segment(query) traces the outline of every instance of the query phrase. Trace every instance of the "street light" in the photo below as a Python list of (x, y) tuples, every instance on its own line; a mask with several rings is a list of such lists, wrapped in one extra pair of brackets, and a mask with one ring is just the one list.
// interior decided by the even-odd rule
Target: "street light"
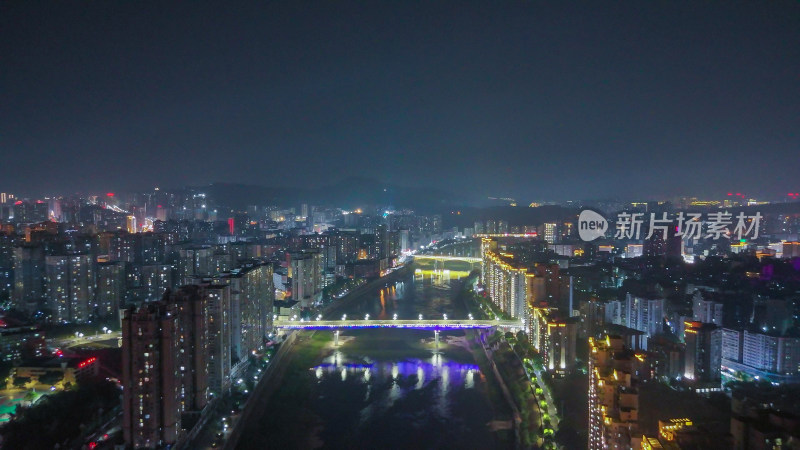
[(444, 320), (448, 320), (447, 317), (447, 315), (445, 314), (443, 314), (443, 318)]
[(345, 321), (347, 316), (345, 313), (342, 317), (342, 321)]
[(469, 320), (473, 320), (473, 315), (471, 314), (468, 315)]
[(369, 314), (366, 314), (365, 316), (365, 320), (369, 320)]
[(396, 312), (393, 316), (393, 320), (397, 320), (397, 315)]
[(421, 314), (419, 314), (419, 320), (423, 320), (423, 315)]

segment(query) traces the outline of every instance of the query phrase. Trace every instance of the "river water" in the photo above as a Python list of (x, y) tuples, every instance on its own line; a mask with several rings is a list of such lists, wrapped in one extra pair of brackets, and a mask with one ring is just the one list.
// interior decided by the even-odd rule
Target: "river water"
[[(433, 332), (423, 330), (369, 329), (342, 332), (339, 347), (328, 347), (320, 362), (297, 374), (286, 374), (301, 387), (286, 388), (298, 391), (303, 408), (287, 408), (287, 414), (265, 414), (259, 424), (259, 444), (247, 440), (247, 432), (240, 448), (272, 447), (269, 443), (270, 436), (280, 437), (280, 448), (362, 448), (371, 449), (404, 448), (508, 448), (509, 431), (493, 432), (492, 427), (503, 427), (509, 413), (501, 401), (490, 402), (491, 377), (487, 379), (466, 344), (468, 338), (464, 332), (442, 333), (442, 345), (438, 351), (433, 344)], [(351, 317), (362, 317), (368, 313), (371, 318), (391, 319), (396, 313), (399, 319), (414, 319), (421, 315), (432, 318), (465, 318), (467, 310), (456, 289), (434, 287), (410, 276), (365, 295), (345, 313)], [(303, 423), (303, 427), (285, 425)]]

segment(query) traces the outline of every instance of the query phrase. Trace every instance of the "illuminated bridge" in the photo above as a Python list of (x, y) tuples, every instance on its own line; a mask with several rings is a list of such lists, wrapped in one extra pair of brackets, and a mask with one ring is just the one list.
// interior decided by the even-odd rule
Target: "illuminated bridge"
[(414, 254), (413, 257), (415, 261), (420, 260), (447, 261), (461, 261), (473, 263), (481, 263), (482, 259), (478, 257), (456, 256), (436, 255)]
[(339, 346), (339, 334), (342, 329), (406, 329), (429, 330), (434, 332), (435, 346), (439, 349), (439, 342), (440, 332), (448, 330), (483, 329), (490, 329), (494, 327), (516, 331), (522, 327), (521, 321), (496, 320), (442, 320), (428, 320), (424, 319), (414, 320), (371, 320), (367, 319), (363, 320), (346, 320), (346, 316), (341, 320), (275, 320), (273, 327), (292, 330), (300, 329), (323, 330), (330, 330), (334, 332), (334, 346)]
[(274, 321), (274, 327), (286, 329), (328, 329), (332, 330), (343, 329), (387, 328), (437, 330), (484, 329), (495, 327), (510, 329), (522, 328), (521, 321), (497, 320), (431, 320), (423, 319), (421, 320), (309, 320), (305, 321), (293, 320), (278, 320)]
[(440, 255), (417, 254), (413, 256), (413, 260), (417, 267), (415, 270), (415, 276), (424, 279), (429, 279), (436, 285), (449, 286), (450, 279), (459, 279), (467, 277), (472, 271), (481, 268), (482, 259), (477, 257)]

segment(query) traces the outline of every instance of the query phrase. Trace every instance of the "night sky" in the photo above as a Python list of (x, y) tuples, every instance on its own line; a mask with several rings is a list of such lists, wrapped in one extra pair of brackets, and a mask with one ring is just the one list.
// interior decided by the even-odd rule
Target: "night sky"
[(450, 190), (466, 197), (511, 196), (526, 201), (620, 197), (641, 199), (682, 194), (709, 196), (735, 191), (767, 198), (800, 191), (800, 1), (498, 2), (304, 2), (290, 0), (203, 6), (196, 2), (2, 2), (0, 15), (0, 192), (127, 191), (225, 181), (275, 186), (322, 186), (354, 174), (402, 185), (426, 185)]

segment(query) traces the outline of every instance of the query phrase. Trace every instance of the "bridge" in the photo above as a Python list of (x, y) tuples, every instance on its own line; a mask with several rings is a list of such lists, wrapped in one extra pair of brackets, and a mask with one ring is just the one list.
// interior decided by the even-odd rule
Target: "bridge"
[(457, 256), (439, 255), (416, 254), (412, 256), (414, 260), (422, 260), (445, 261), (462, 261), (472, 263), (481, 263), (482, 259), (478, 257)]
[(416, 254), (412, 257), (418, 267), (415, 271), (415, 276), (424, 279), (429, 278), (435, 285), (448, 287), (451, 279), (459, 279), (467, 277), (469, 273), (476, 269), (480, 269), (482, 263), (482, 259), (477, 257), (423, 254)]
[(437, 350), (439, 347), (439, 336), (441, 331), (446, 330), (489, 329), (495, 327), (515, 331), (522, 327), (521, 321), (497, 320), (447, 320), (431, 320), (424, 319), (414, 320), (399, 320), (395, 318), (391, 320), (369, 320), (368, 316), (363, 320), (347, 320), (345, 315), (342, 320), (303, 320), (275, 320), (273, 324), (275, 328), (294, 330), (308, 329), (313, 330), (332, 330), (334, 334), (334, 346), (338, 346), (340, 330), (345, 329), (406, 329), (429, 330), (434, 331), (435, 343)]
[(274, 320), (274, 328), (293, 329), (353, 329), (376, 328), (388, 328), (434, 330), (488, 329), (494, 327), (508, 329), (521, 327), (521, 321), (497, 320), (383, 320), (366, 320)]

